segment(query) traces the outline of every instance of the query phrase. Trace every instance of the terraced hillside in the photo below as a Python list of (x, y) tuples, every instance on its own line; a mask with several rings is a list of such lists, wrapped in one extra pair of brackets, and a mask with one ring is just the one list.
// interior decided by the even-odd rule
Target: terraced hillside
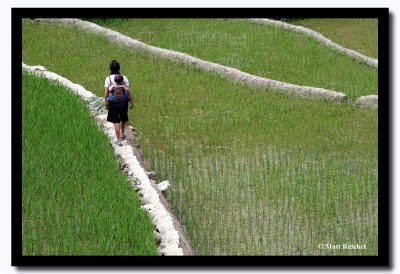
[(316, 31), (322, 34), (333, 41), (347, 48), (349, 48), (371, 57), (378, 58), (378, 20), (371, 18), (326, 18), (322, 19), (316, 19), (294, 20), (289, 23), (306, 27)]
[[(318, 87), (346, 93), (352, 100), (364, 95), (377, 94), (377, 69), (372, 68), (365, 64), (352, 60), (346, 56), (338, 53), (307, 36), (273, 26), (261, 25), (242, 20), (180, 19), (122, 19), (102, 20), (98, 19), (92, 21), (106, 27), (110, 28), (128, 36), (154, 46), (183, 52), (202, 59), (238, 69), (251, 74), (298, 85)], [(367, 34), (355, 36), (354, 41), (358, 37), (368, 45), (377, 46), (377, 40), (365, 41), (364, 36), (370, 36), (374, 29), (377, 35), (377, 25), (372, 31), (368, 29)], [(351, 21), (348, 26), (355, 24)], [(326, 24), (328, 29), (330, 20)]]
[[(377, 122), (377, 110), (356, 107), (349, 103), (342, 104), (317, 100), (307, 100), (268, 89), (251, 88), (218, 75), (120, 46), (100, 35), (93, 34), (76, 28), (44, 23), (23, 22), (23, 61), (28, 64), (39, 64), (101, 95), (110, 60), (117, 59), (121, 64), (121, 72), (129, 78), (137, 107), (129, 112), (130, 121), (141, 133), (141, 143), (152, 168), (158, 172), (160, 180), (167, 179), (173, 184), (166, 195), (178, 217), (184, 225), (198, 254), (211, 255), (377, 255)], [(337, 55), (326, 52), (309, 41), (274, 28), (281, 40), (270, 40), (268, 46), (277, 48), (286, 42), (294, 57), (299, 48), (312, 48), (302, 57), (311, 62), (337, 64), (336, 74), (329, 80), (320, 74), (312, 74), (307, 85), (320, 82), (349, 88), (356, 83), (352, 80), (346, 82), (347, 76), (360, 73), (376, 80), (376, 71)], [(218, 38), (218, 26), (223, 20), (211, 21), (200, 27), (197, 20), (181, 22), (189, 37), (199, 37), (204, 31), (204, 42), (214, 32)], [(268, 55), (278, 74), (293, 75), (292, 64), (275, 60), (286, 57), (287, 50)], [(321, 249), (317, 244), (341, 242), (365, 244), (367, 248), (360, 250)], [(250, 37), (253, 33), (237, 25), (229, 31), (236, 42), (242, 41), (238, 37)], [(133, 20), (112, 20), (113, 28), (130, 29)], [(213, 52), (218, 60), (231, 59), (225, 52), (236, 52), (225, 47), (225, 51)], [(156, 19), (147, 22), (149, 28), (161, 29), (166, 26)], [(298, 39), (305, 46), (293, 46)], [(313, 52), (318, 52), (319, 59), (315, 60)], [(347, 63), (339, 69), (341, 62)], [(135, 33), (132, 38), (140, 39)], [(263, 59), (256, 56), (252, 60)], [(285, 42), (284, 37), (292, 40)]]
[(54, 84), (43, 78), (39, 78), (23, 72), (23, 103), (23, 122), (22, 126), (23, 138), (22, 209), (23, 243), (22, 252), (24, 256), (69, 255), (158, 255), (152, 223), (148, 215), (140, 206), (138, 196), (122, 173), (107, 139), (90, 116), (89, 111), (80, 99), (60, 85)]

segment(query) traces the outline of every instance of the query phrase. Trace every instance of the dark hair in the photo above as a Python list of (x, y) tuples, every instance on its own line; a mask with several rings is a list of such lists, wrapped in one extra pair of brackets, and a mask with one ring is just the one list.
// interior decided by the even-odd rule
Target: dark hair
[(111, 75), (112, 74), (120, 74), (120, 65), (116, 60), (112, 60), (109, 66), (110, 68)]
[(119, 84), (124, 80), (122, 75), (120, 74), (116, 74), (114, 77), (114, 81)]

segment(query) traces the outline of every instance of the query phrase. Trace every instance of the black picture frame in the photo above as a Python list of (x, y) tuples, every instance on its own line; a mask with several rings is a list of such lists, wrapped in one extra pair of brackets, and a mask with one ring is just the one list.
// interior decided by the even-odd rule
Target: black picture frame
[[(12, 207), (12, 265), (21, 267), (40, 266), (75, 266), (79, 267), (86, 266), (94, 267), (113, 266), (152, 268), (169, 267), (184, 269), (188, 267), (200, 267), (204, 268), (217, 267), (236, 269), (243, 267), (256, 269), (262, 267), (287, 268), (300, 267), (386, 267), (390, 266), (391, 248), (390, 244), (391, 232), (390, 228), (391, 216), (391, 184), (390, 125), (390, 89), (389, 77), (391, 65), (389, 61), (390, 47), (389, 41), (391, 16), (388, 8), (122, 8), (115, 12), (110, 12), (110, 8), (12, 8), (12, 92)], [(21, 69), (22, 57), (22, 18), (89, 18), (99, 17), (106, 18), (118, 13), (118, 17), (177, 18), (349, 18), (377, 18), (379, 23), (379, 71), (378, 75), (379, 95), (378, 117), (379, 129), (378, 137), (379, 143), (378, 191), (379, 195), (378, 256), (183, 256), (159, 256), (155, 262), (152, 257), (136, 256), (22, 256), (22, 249), (22, 103), (22, 73)]]

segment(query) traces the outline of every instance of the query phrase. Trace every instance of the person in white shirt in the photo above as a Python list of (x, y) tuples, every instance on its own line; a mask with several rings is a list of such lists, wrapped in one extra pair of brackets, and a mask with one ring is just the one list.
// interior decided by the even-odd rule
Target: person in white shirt
[[(126, 123), (129, 119), (128, 118), (128, 100), (131, 105), (131, 110), (134, 106), (130, 88), (129, 87), (129, 82), (126, 76), (122, 76), (119, 71), (120, 69), (120, 64), (116, 60), (112, 60), (109, 66), (110, 68), (110, 75), (106, 77), (105, 82), (104, 98), (104, 102), (105, 106), (108, 111), (107, 121), (113, 123), (117, 139), (114, 143), (119, 146), (122, 146), (122, 141), (126, 139), (125, 129)], [(116, 102), (113, 98), (115, 87), (122, 87), (127, 93), (127, 101)], [(118, 83), (114, 81), (118, 79)]]

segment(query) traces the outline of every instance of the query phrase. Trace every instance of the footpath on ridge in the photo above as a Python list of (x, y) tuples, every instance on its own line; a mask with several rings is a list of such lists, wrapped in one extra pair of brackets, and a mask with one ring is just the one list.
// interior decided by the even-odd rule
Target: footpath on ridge
[[(196, 255), (190, 243), (182, 226), (174, 215), (167, 202), (158, 188), (154, 181), (150, 180), (148, 172), (144, 168), (140, 160), (143, 160), (143, 156), (138, 153), (137, 147), (135, 148), (126, 141), (122, 147), (113, 145), (114, 153), (117, 157), (123, 170), (127, 175), (132, 185), (138, 192), (143, 209), (150, 213), (155, 228), (154, 232), (156, 236), (159, 254), (162, 255)], [(109, 138), (111, 143), (113, 143), (115, 136), (114, 128), (112, 124), (106, 121), (107, 115), (103, 103), (103, 98), (97, 97), (91, 92), (86, 90), (83, 86), (76, 84), (65, 78), (55, 73), (48, 71), (43, 66), (30, 66), (22, 63), (22, 69), (37, 76), (42, 76), (49, 80), (58, 82), (79, 96), (86, 104), (95, 120), (102, 130)], [(132, 130), (131, 136), (134, 135)]]
[[(165, 49), (149, 45), (117, 32), (90, 22), (72, 18), (39, 18), (33, 20), (40, 22), (58, 23), (77, 26), (83, 30), (98, 34), (103, 35), (113, 42), (116, 42), (134, 49), (144, 51), (155, 55), (159, 57), (188, 64), (207, 71), (224, 75), (233, 80), (239, 81), (245, 84), (261, 88), (269, 88), (288, 92), (307, 97), (317, 97), (340, 102), (346, 102), (348, 99), (347, 95), (341, 92), (314, 87), (296, 85), (248, 74), (237, 69), (210, 62), (179, 52)], [(378, 67), (378, 60), (365, 56), (360, 53), (350, 49), (345, 48), (333, 42), (317, 32), (301, 26), (292, 25), (284, 22), (267, 19), (243, 19), (252, 22), (276, 26), (303, 34), (312, 38), (336, 51), (344, 54), (354, 59), (358, 60), (376, 68)], [(357, 98), (356, 105), (372, 108), (377, 108), (378, 104), (378, 95), (368, 95)]]
[(164, 49), (149, 45), (124, 35), (116, 31), (111, 30), (90, 22), (72, 18), (40, 18), (33, 21), (52, 23), (58, 23), (66, 25), (72, 25), (86, 31), (102, 35), (111, 41), (134, 49), (144, 51), (155, 55), (162, 58), (166, 58), (172, 60), (195, 66), (197, 68), (207, 71), (221, 74), (230, 79), (236, 80), (248, 85), (263, 88), (269, 88), (288, 92), (307, 97), (318, 97), (333, 101), (344, 102), (347, 100), (347, 95), (341, 92), (314, 87), (296, 85), (257, 76), (246, 73), (234, 68), (228, 67), (215, 63), (196, 58), (187, 54), (171, 50)]
[(336, 51), (344, 54), (352, 58), (360, 61), (366, 63), (366, 64), (375, 68), (378, 68), (378, 60), (364, 55), (358, 52), (344, 47), (340, 45), (335, 43), (318, 32), (312, 30), (301, 26), (294, 25), (284, 22), (268, 19), (258, 19), (254, 18), (252, 19), (246, 19), (252, 22), (267, 25), (271, 25), (303, 34), (314, 39), (318, 42), (323, 44), (331, 48)]

